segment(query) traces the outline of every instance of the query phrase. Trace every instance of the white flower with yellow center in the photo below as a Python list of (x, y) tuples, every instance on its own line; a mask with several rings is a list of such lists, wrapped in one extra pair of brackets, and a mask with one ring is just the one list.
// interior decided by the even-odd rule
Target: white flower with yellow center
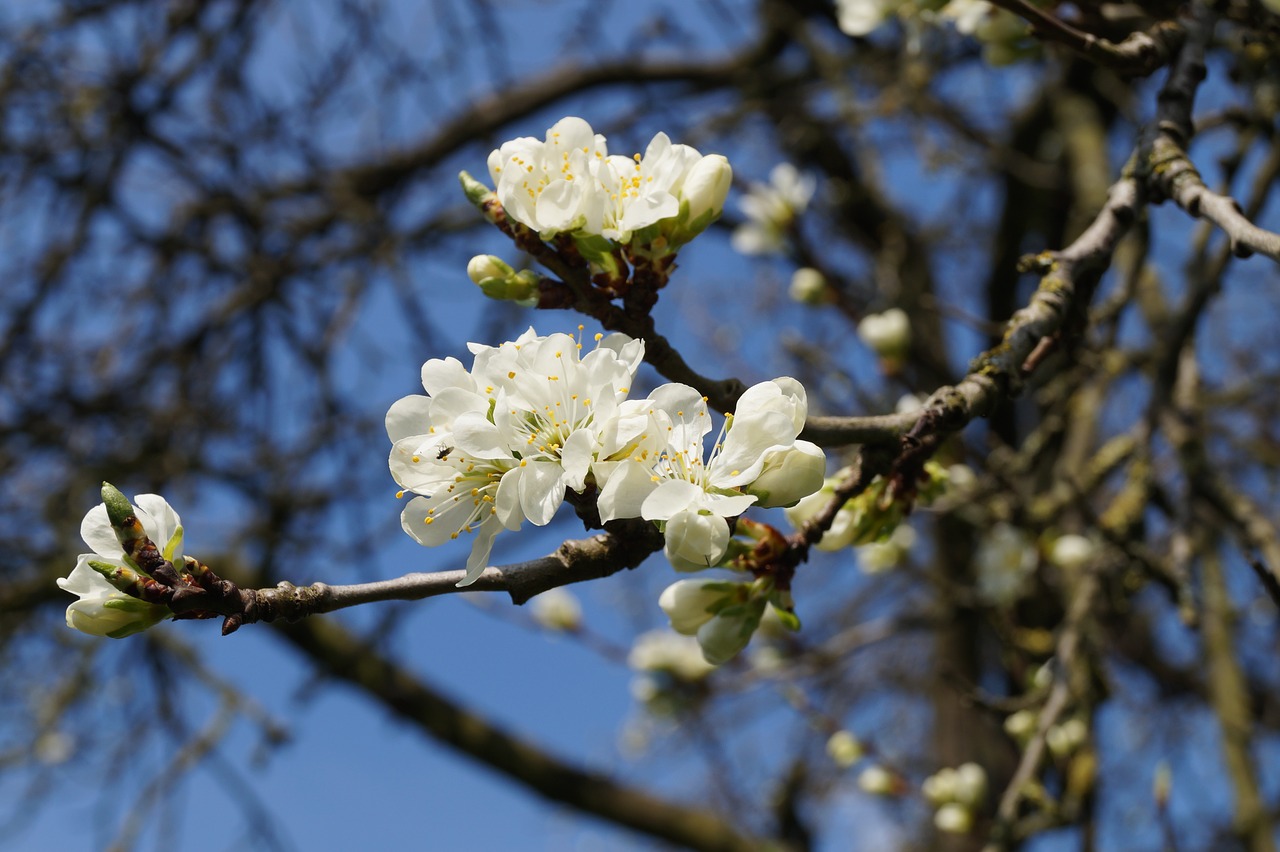
[(608, 156), (606, 140), (602, 135), (594, 134), (589, 124), (581, 118), (566, 117), (549, 129), (543, 142), (531, 137), (522, 137), (505, 143), (489, 155), (488, 168), (497, 195), (508, 215), (549, 238), (557, 233), (582, 228), (599, 234), (604, 214), (604, 197), (596, 176), (600, 163)]
[(563, 502), (566, 489), (582, 492), (601, 436), (625, 398), (643, 354), (643, 344), (620, 334), (597, 336), (597, 348), (581, 358), (578, 339), (562, 333), (540, 338), (531, 329), (515, 341), (496, 347), (471, 345), (476, 360), (469, 374), (456, 359), (428, 361), (423, 367), (423, 384), (429, 396), (409, 396), (395, 403), (387, 415), (387, 431), (394, 444), (390, 459), (391, 472), (403, 489), (422, 495), (407, 503), (401, 521), (407, 533), (426, 546), (433, 546), (467, 533), (477, 534), (462, 585), (472, 582), (483, 572), (496, 534), (503, 529), (518, 529), (525, 518), (537, 526), (548, 523)]
[(729, 187), (732, 172), (723, 156), (704, 156), (688, 145), (672, 144), (666, 133), (656, 133), (643, 153), (628, 157), (608, 154), (606, 138), (594, 132), (582, 118), (568, 117), (554, 124), (543, 142), (528, 136), (507, 142), (489, 155), (488, 165), (498, 198), (509, 216), (548, 239), (560, 233), (595, 235), (626, 244), (636, 231), (680, 215), (682, 202), (687, 201), (691, 220), (709, 212), (717, 216)]
[[(704, 462), (704, 439), (712, 427), (705, 400), (693, 387), (672, 382), (657, 389), (648, 397), (653, 415), (666, 426), (666, 448), (655, 458), (625, 461), (612, 472), (598, 502), (602, 520), (638, 516), (662, 523), (665, 540), (664, 553), (677, 570), (699, 570), (718, 564), (727, 552), (730, 535), (726, 518), (738, 516), (759, 499), (742, 491), (752, 486), (765, 470), (766, 462), (797, 448), (796, 436), (803, 427), (806, 406), (804, 390), (796, 380), (787, 377), (753, 386), (742, 395), (732, 418), (727, 418), (720, 436)], [(819, 476), (813, 486), (814, 490), (823, 484)]]

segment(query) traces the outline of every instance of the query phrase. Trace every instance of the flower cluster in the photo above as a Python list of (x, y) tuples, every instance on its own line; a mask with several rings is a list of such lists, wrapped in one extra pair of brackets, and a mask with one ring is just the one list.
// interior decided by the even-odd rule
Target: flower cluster
[(922, 785), (922, 792), (926, 800), (936, 808), (934, 820), (937, 827), (944, 832), (963, 834), (972, 830), (975, 812), (982, 806), (987, 794), (987, 777), (983, 766), (970, 762), (955, 768), (944, 768), (924, 781)]
[[(106, 504), (100, 504), (88, 512), (82, 522), (80, 535), (94, 553), (81, 554), (71, 574), (56, 581), (60, 588), (78, 596), (78, 600), (69, 605), (66, 611), (66, 622), (69, 627), (91, 635), (122, 638), (145, 630), (172, 614), (167, 607), (147, 602), (117, 589), (108, 579), (122, 569), (132, 569), (109, 518)], [(156, 543), (165, 559), (182, 565), (183, 529), (178, 515), (162, 496), (142, 493), (133, 499), (132, 512), (149, 538)]]
[(404, 491), (418, 494), (403, 509), (402, 526), (414, 539), (430, 547), (469, 533), (476, 536), (462, 586), (475, 581), (483, 571), (498, 531), (548, 523), (570, 492), (597, 488), (601, 521), (634, 517), (656, 522), (663, 531), (666, 556), (678, 570), (697, 570), (721, 564), (729, 554), (730, 519), (753, 505), (781, 506), (796, 502), (821, 486), (826, 459), (816, 445), (797, 439), (808, 411), (805, 390), (796, 380), (785, 377), (747, 389), (707, 456), (702, 445), (712, 426), (705, 399), (689, 385), (665, 384), (641, 401), (626, 398), (643, 352), (643, 344), (620, 334), (597, 336), (597, 349), (581, 356), (579, 341), (566, 333), (539, 337), (531, 328), (515, 341), (492, 347), (471, 344), (475, 359), (470, 371), (455, 359), (427, 361), (421, 373), (426, 394), (402, 398), (387, 412), (387, 431), (393, 443), (389, 467)]
[(488, 170), (498, 198), (508, 216), (549, 239), (560, 233), (600, 237), (626, 245), (639, 233), (645, 243), (659, 235), (649, 232), (655, 225), (670, 246), (684, 243), (707, 227), (721, 212), (733, 175), (727, 159), (720, 155), (702, 155), (689, 145), (673, 144), (665, 133), (655, 135), (643, 153), (628, 157), (609, 154), (606, 139), (581, 118), (565, 117), (548, 130), (544, 140), (526, 136), (507, 142), (488, 156)]

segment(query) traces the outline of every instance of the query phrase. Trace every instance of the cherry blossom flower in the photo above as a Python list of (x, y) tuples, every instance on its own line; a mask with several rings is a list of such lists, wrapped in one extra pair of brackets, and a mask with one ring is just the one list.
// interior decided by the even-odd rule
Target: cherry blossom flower
[(517, 340), (494, 347), (471, 344), (475, 360), (470, 372), (456, 359), (434, 359), (423, 365), (422, 380), (428, 395), (409, 396), (394, 403), (385, 421), (392, 444), (390, 470), (404, 491), (419, 494), (405, 506), (401, 523), (407, 533), (428, 547), (471, 533), (477, 535), (461, 586), (475, 581), (486, 565), (495, 536), (503, 529), (517, 530), (525, 519), (538, 526), (548, 523), (563, 502), (566, 489), (582, 492), (603, 433), (626, 396), (643, 354), (643, 343), (622, 335), (597, 336), (597, 348), (581, 358), (579, 340), (565, 333), (539, 337), (531, 328)]
[[(740, 397), (735, 414), (727, 421), (709, 455), (704, 461), (704, 439), (712, 427), (705, 400), (693, 387), (672, 382), (657, 389), (649, 396), (653, 416), (666, 425), (666, 447), (656, 459), (626, 460), (611, 475), (599, 497), (601, 520), (637, 516), (662, 523), (665, 540), (664, 553), (677, 570), (695, 571), (718, 564), (726, 555), (730, 536), (727, 518), (736, 517), (761, 498), (745, 492), (759, 479), (769, 460), (776, 460), (797, 449), (796, 437), (803, 427), (807, 406), (803, 387), (796, 380), (786, 377), (751, 387)], [(810, 484), (814, 491), (823, 484), (820, 476)], [(798, 501), (802, 495), (783, 494)]]
[(609, 155), (606, 139), (581, 118), (565, 117), (548, 130), (544, 141), (527, 136), (505, 143), (489, 155), (488, 166), (497, 196), (509, 216), (549, 239), (560, 233), (595, 235), (626, 244), (634, 233), (664, 221), (683, 216), (684, 231), (675, 242), (686, 242), (720, 213), (733, 175), (727, 160), (719, 155), (704, 156), (689, 145), (673, 144), (665, 132), (654, 135), (644, 153), (631, 156)]
[[(145, 630), (172, 614), (166, 607), (146, 602), (118, 590), (107, 581), (102, 572), (126, 566), (122, 548), (108, 518), (106, 506), (100, 503), (88, 512), (82, 522), (81, 536), (94, 553), (81, 554), (69, 577), (56, 579), (59, 588), (77, 595), (79, 599), (67, 607), (66, 622), (69, 627), (91, 635), (121, 638)], [(179, 516), (162, 496), (142, 493), (133, 500), (134, 513), (147, 535), (169, 561), (181, 565), (183, 532)]]
[(748, 255), (779, 253), (784, 249), (786, 235), (796, 218), (805, 211), (816, 189), (816, 180), (811, 176), (803, 175), (790, 163), (781, 163), (772, 169), (769, 184), (752, 184), (746, 196), (742, 199), (741, 206), (747, 221), (737, 227), (731, 235), (731, 243), (735, 250)]

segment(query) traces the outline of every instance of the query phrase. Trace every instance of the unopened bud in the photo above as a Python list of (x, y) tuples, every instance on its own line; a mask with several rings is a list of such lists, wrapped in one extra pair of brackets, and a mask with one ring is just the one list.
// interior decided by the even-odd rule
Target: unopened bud
[(538, 299), (538, 274), (530, 270), (524, 270), (518, 273), (510, 266), (494, 255), (477, 255), (468, 262), (467, 269), (468, 276), (488, 298), (504, 301), (512, 301), (526, 307), (536, 304)]
[(981, 765), (971, 762), (967, 762), (956, 768), (954, 796), (956, 801), (971, 808), (975, 808), (981, 805), (986, 796), (987, 790), (987, 778), (985, 770)]
[(971, 830), (973, 823), (972, 813), (966, 806), (956, 803), (948, 803), (939, 808), (934, 817), (934, 824), (940, 831), (957, 834), (965, 834)]
[(1094, 543), (1086, 537), (1076, 534), (1068, 534), (1059, 537), (1053, 542), (1048, 555), (1051, 562), (1055, 565), (1065, 570), (1078, 570), (1084, 567), (1089, 563), (1097, 549)]
[(788, 293), (791, 299), (799, 303), (814, 306), (826, 303), (830, 300), (830, 294), (825, 276), (818, 270), (810, 267), (801, 267), (793, 273)]
[(695, 235), (721, 215), (732, 181), (732, 169), (726, 157), (716, 154), (704, 156), (693, 165), (685, 179), (680, 192), (682, 200), (688, 203), (687, 227), (691, 229), (690, 236)]
[(894, 795), (898, 790), (898, 784), (895, 776), (886, 769), (876, 764), (872, 764), (864, 769), (859, 775), (857, 783), (860, 789), (870, 794), (885, 796)]
[(1025, 742), (1034, 734), (1037, 724), (1037, 714), (1031, 710), (1024, 709), (1016, 712), (1007, 717), (1004, 723), (1004, 729), (1012, 738), (1020, 742)]
[(504, 279), (515, 274), (514, 269), (499, 258), (493, 255), (477, 255), (470, 260), (467, 265), (467, 274), (474, 284), (480, 285), (486, 280), (495, 278)]
[(840, 768), (848, 768), (862, 758), (863, 752), (862, 745), (852, 733), (846, 730), (840, 730), (831, 736), (826, 745), (827, 753)]
[(909, 319), (906, 313), (898, 308), (892, 308), (880, 314), (872, 314), (862, 318), (857, 327), (857, 333), (860, 339), (883, 359), (890, 360), (898, 360), (905, 354), (910, 344), (911, 332)]
[(573, 632), (580, 628), (582, 619), (581, 607), (576, 597), (565, 589), (556, 587), (548, 590), (534, 597), (530, 603), (532, 617), (542, 626), (550, 630)]
[(694, 635), (713, 617), (712, 608), (734, 593), (734, 589), (728, 583), (720, 581), (680, 580), (667, 587), (660, 596), (659, 605), (670, 620), (672, 629), (681, 634)]
[(465, 194), (470, 202), (479, 207), (497, 196), (487, 186), (473, 178), (466, 170), (460, 172), (459, 179)]

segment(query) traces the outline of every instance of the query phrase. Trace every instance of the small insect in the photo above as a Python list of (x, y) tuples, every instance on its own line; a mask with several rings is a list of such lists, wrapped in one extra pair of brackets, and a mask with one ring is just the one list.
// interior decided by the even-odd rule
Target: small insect
[(451, 453), (454, 448), (449, 446), (442, 446), (439, 450), (436, 456), (437, 460), (443, 460)]

